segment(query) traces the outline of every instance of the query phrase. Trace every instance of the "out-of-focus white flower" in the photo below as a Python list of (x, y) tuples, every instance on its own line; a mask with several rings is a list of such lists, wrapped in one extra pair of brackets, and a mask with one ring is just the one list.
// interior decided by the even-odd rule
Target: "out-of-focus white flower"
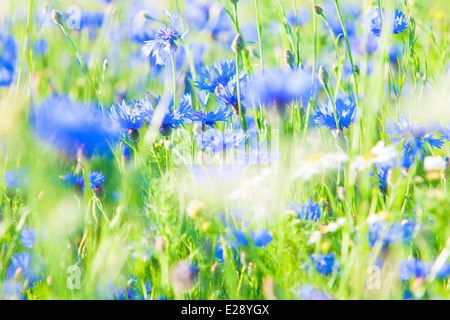
[(305, 161), (300, 162), (299, 167), (295, 170), (294, 174), (294, 178), (300, 178), (306, 181), (310, 179), (316, 175), (322, 174), (329, 170), (339, 170), (343, 164), (348, 162), (349, 158), (348, 154), (341, 152), (337, 153), (318, 153), (311, 156)]
[(444, 167), (444, 161), (442, 157), (440, 156), (429, 156), (424, 159), (424, 168), (427, 172), (430, 171), (439, 171), (443, 169)]
[(332, 222), (327, 225), (323, 225), (321, 228), (321, 233), (325, 233), (332, 232), (330, 233), (337, 231), (339, 227), (343, 226), (345, 223), (345, 218), (338, 218), (336, 222)]
[(311, 235), (308, 241), (308, 244), (315, 244), (320, 242), (321, 238), (321, 232), (319, 231), (314, 231)]
[(429, 156), (425, 158), (423, 163), (426, 174), (427, 179), (431, 180), (435, 180), (440, 179), (441, 175), (441, 170), (443, 170), (445, 166), (444, 159), (440, 156)]
[(379, 141), (368, 153), (363, 156), (359, 156), (355, 157), (351, 164), (351, 167), (358, 171), (365, 170), (373, 165), (380, 164), (388, 165), (390, 167), (394, 167), (397, 160), (398, 154), (397, 150), (395, 145), (385, 146), (385, 141)]

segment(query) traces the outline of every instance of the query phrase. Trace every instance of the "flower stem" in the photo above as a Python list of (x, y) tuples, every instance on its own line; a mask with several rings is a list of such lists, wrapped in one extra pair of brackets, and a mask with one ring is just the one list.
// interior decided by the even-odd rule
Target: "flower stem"
[(82, 68), (93, 88), (100, 104), (102, 111), (104, 115), (104, 108), (102, 100), (100, 95), (87, 67), (77, 49), (71, 38), (64, 25), (65, 24), (60, 24), (60, 26), (64, 34), (68, 40)]
[(173, 55), (171, 55), (172, 66), (173, 78), (173, 95), (174, 107), (176, 110), (176, 106), (177, 88), (176, 69), (175, 59)]
[(348, 34), (345, 25), (338, 1), (339, 0), (335, 0), (335, 4), (341, 24), (344, 35), (348, 53), (352, 69), (352, 71), (354, 79), (355, 101), (357, 106), (359, 105), (358, 86), (357, 76), (355, 66), (352, 55), (350, 47)]
[(238, 52), (236, 55), (236, 66), (237, 74), (236, 72), (237, 86), (237, 92), (238, 104), (239, 116), (241, 117), (241, 121), (244, 128), (245, 133), (247, 133), (247, 125), (246, 120), (242, 112), (242, 108), (240, 92), (240, 81), (239, 62), (240, 55)]
[(255, 0), (255, 4), (257, 21), (258, 40), (259, 42), (260, 59), (261, 69), (263, 73), (264, 71), (263, 50), (262, 47), (262, 30), (260, 17), (259, 10), (259, 0)]

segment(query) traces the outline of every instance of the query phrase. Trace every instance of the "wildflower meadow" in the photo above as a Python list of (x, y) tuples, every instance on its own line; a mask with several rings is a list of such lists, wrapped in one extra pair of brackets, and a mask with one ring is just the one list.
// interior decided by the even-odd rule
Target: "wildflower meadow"
[(448, 300), (450, 296), (450, 63), (448, 59), (450, 2), (445, 0), (62, 0), (0, 0), (0, 299), (29, 300)]

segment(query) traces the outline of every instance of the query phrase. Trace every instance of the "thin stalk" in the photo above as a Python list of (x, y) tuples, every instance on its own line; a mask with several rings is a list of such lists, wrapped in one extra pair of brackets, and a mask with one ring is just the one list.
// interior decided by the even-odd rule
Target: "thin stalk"
[(349, 38), (348, 35), (343, 18), (338, 1), (339, 0), (335, 0), (335, 4), (341, 24), (343, 31), (347, 48), (348, 53), (350, 62), (351, 63), (352, 71), (354, 79), (355, 100), (357, 106), (359, 106), (359, 98), (358, 94), (359, 92), (358, 87), (357, 76), (355, 66), (353, 59), (349, 42)]
[(324, 87), (328, 97), (332, 105), (335, 119), (337, 130), (339, 130), (339, 121), (337, 115), (335, 104), (333, 96), (332, 96), (327, 84), (325, 84)]
[(102, 100), (100, 95), (87, 67), (77, 49), (71, 38), (64, 25), (65, 24), (59, 24), (64, 34), (68, 40), (82, 68), (82, 69), (88, 78), (89, 81), (94, 89), (95, 92), (101, 107), (102, 112), (104, 113), (104, 108)]
[(263, 57), (262, 38), (262, 30), (260, 17), (259, 10), (259, 1), (257, 0), (255, 0), (256, 15), (257, 19), (257, 24), (258, 38), (260, 55), (260, 59), (261, 69), (263, 73), (264, 71), (264, 61)]
[(238, 104), (239, 116), (240, 114), (242, 124), (244, 128), (245, 133), (247, 133), (247, 125), (246, 120), (242, 112), (242, 108), (240, 92), (240, 85), (239, 66), (239, 59), (240, 55), (238, 52), (236, 55), (236, 63), (237, 77), (236, 75), (237, 83), (237, 92)]
[(173, 78), (173, 93), (174, 107), (176, 110), (176, 106), (177, 90), (177, 86), (176, 71), (176, 67), (174, 55), (171, 55), (172, 66)]

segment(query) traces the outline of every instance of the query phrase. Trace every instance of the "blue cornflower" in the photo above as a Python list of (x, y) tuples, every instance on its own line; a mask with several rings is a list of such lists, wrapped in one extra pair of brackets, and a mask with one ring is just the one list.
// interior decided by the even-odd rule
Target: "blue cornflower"
[[(385, 190), (388, 186), (387, 179), (388, 179), (390, 167), (380, 166), (382, 167), (376, 167), (376, 176), (378, 179), (379, 188), (382, 190)], [(371, 175), (373, 174), (371, 171)]]
[(188, 31), (181, 35), (175, 28), (174, 26), (178, 17), (176, 14), (170, 14), (166, 9), (165, 12), (168, 17), (170, 21), (170, 25), (165, 25), (160, 28), (156, 34), (155, 39), (153, 40), (146, 41), (142, 49), (143, 54), (147, 57), (153, 54), (156, 58), (156, 64), (161, 65), (165, 65), (168, 57), (174, 55), (177, 49), (176, 41), (181, 38), (184, 42), (188, 35)]
[(442, 138), (447, 140), (450, 141), (450, 124), (448, 124), (447, 127), (441, 126), (439, 126), (438, 131), (442, 136)]
[(312, 200), (308, 199), (303, 205), (299, 205), (294, 202), (289, 204), (288, 205), (288, 210), (291, 210), (298, 214), (298, 219), (304, 220), (308, 220), (317, 221), (320, 217), (322, 214), (319, 203), (312, 202)]
[[(341, 12), (344, 19), (344, 23), (347, 31), (348, 36), (351, 38), (355, 36), (357, 31), (355, 20), (360, 16), (362, 12), (362, 8), (359, 1), (353, 1), (349, 2), (343, 3), (340, 6)], [(323, 6), (324, 16), (326, 17), (329, 24), (335, 37), (339, 37), (339, 39), (343, 39), (343, 31), (341, 23), (335, 6), (334, 1), (326, 1)], [(326, 23), (324, 21), (322, 26), (326, 27)]]
[(102, 173), (102, 171), (98, 172), (94, 171), (90, 171), (88, 175), (89, 183), (89, 188), (91, 189), (100, 187), (105, 181), (105, 177)]
[(5, 300), (26, 300), (26, 296), (24, 295), (23, 294), (23, 289), (24, 285), (21, 283), (12, 279), (3, 282), (0, 287), (1, 287), (0, 294), (0, 299)]
[(422, 160), (424, 152), (425, 154), (424, 144), (429, 143), (431, 147), (441, 148), (444, 144), (443, 140), (439, 138), (434, 138), (434, 133), (438, 128), (436, 125), (430, 124), (423, 126), (416, 123), (414, 124), (410, 123), (405, 115), (401, 115), (397, 122), (389, 121), (386, 124), (386, 133), (392, 136), (390, 140), (398, 144), (403, 140), (405, 141), (402, 145), (404, 149), (403, 152), (405, 152), (404, 157), (411, 155), (415, 157), (419, 156)]
[(405, 14), (397, 9), (392, 12), (390, 16), (386, 16), (384, 9), (383, 8), (383, 12), (378, 8), (373, 8), (368, 14), (365, 18), (364, 21), (365, 24), (375, 36), (379, 37), (381, 33), (383, 22), (383, 15), (385, 19), (390, 19), (389, 24), (392, 25), (392, 33), (397, 34), (401, 33), (406, 29), (408, 25), (407, 20)]
[(28, 180), (26, 177), (26, 170), (23, 168), (19, 169), (11, 169), (5, 172), (3, 181), (5, 182), (9, 189), (19, 189), (23, 187), (24, 187)]
[(373, 247), (377, 241), (383, 241), (382, 246), (384, 250), (389, 244), (394, 244), (399, 238), (404, 244), (408, 244), (412, 238), (416, 225), (415, 221), (403, 220), (401, 224), (394, 222), (388, 229), (388, 224), (387, 222), (376, 217), (369, 225), (369, 246)]
[[(15, 253), (11, 260), (11, 264), (7, 271), (7, 279), (14, 279), (18, 272), (20, 272), (21, 277), (24, 281), (27, 280), (28, 285), (31, 286), (35, 282), (39, 281), (41, 278), (41, 272), (40, 261), (35, 261), (34, 255), (24, 250), (21, 254)], [(38, 265), (33, 264), (38, 262)]]
[(0, 87), (5, 86), (9, 86), (12, 82), (17, 59), (17, 45), (15, 39), (11, 35), (5, 36), (0, 35), (0, 49), (1, 47), (0, 55)]
[[(235, 60), (223, 59), (218, 61), (217, 61), (211, 66), (207, 66), (203, 68), (199, 73), (199, 78), (195, 82), (195, 86), (201, 90), (206, 90), (212, 93), (216, 93), (220, 90), (221, 86), (225, 87), (236, 75), (236, 64)], [(245, 71), (240, 71), (240, 80), (244, 80), (246, 77)]]
[(334, 253), (327, 253), (326, 255), (322, 254), (318, 255), (309, 255), (312, 263), (314, 264), (317, 271), (325, 276), (331, 274), (334, 270), (338, 270), (339, 266), (339, 262), (335, 260)]
[(295, 10), (290, 10), (287, 14), (287, 19), (290, 25), (292, 26), (296, 26), (296, 21), (298, 21), (298, 26), (302, 26), (306, 24), (310, 21), (310, 15), (309, 11), (305, 9), (301, 8), (297, 9), (297, 18)]
[(233, 24), (231, 20), (229, 18), (226, 12), (223, 8), (219, 8), (217, 11), (213, 10), (211, 11), (215, 11), (213, 15), (210, 15), (208, 22), (207, 27), (211, 34), (211, 36), (214, 40), (218, 40), (219, 39), (219, 35), (228, 33), (229, 31), (233, 29)]
[(262, 229), (250, 232), (250, 237), (255, 245), (258, 247), (264, 247), (268, 245), (273, 239), (271, 232), (265, 229)]
[(444, 263), (438, 271), (436, 271), (436, 277), (441, 278), (439, 279), (444, 279), (449, 277), (450, 275), (450, 264), (448, 263)]
[[(161, 135), (165, 136), (165, 137), (169, 136), (172, 132), (174, 128), (178, 127), (180, 125), (181, 121), (180, 113), (173, 112), (172, 110), (173, 102), (173, 98), (171, 97), (167, 97), (167, 96), (162, 99), (163, 100), (162, 104), (163, 104), (162, 108), (165, 108), (165, 112), (159, 129)], [(166, 104), (168, 103), (166, 102), (171, 100), (172, 102), (170, 105)], [(160, 106), (160, 104), (157, 105)]]
[(159, 102), (161, 98), (159, 97), (157, 98), (148, 93), (148, 91), (145, 99), (140, 99), (136, 101), (134, 101), (135, 107), (135, 112), (150, 125), (155, 112), (155, 107)]
[(314, 122), (319, 125), (320, 128), (324, 128), (327, 127), (333, 131), (337, 129), (342, 130), (349, 127), (351, 123), (355, 122), (356, 116), (356, 105), (353, 99), (347, 99), (340, 97), (335, 100), (336, 115), (338, 120), (339, 128), (337, 126), (334, 111), (331, 102), (327, 99), (327, 103), (317, 107), (316, 109), (316, 113), (314, 117)]
[(97, 29), (101, 27), (103, 23), (105, 14), (103, 12), (97, 11), (84, 11), (81, 13), (80, 20), (80, 28), (88, 28)]
[(406, 281), (413, 278), (425, 278), (428, 274), (430, 270), (430, 266), (423, 262), (422, 260), (418, 259), (410, 259), (406, 260), (403, 260), (400, 265), (399, 268), (399, 274), (400, 280), (405, 281)]
[(119, 286), (120, 287), (115, 288), (114, 284), (110, 281), (108, 281), (105, 289), (103, 286), (99, 285), (97, 288), (97, 294), (104, 299), (109, 300), (127, 300), (127, 294), (128, 296), (127, 290)]
[(140, 114), (133, 108), (133, 103), (126, 104), (124, 99), (121, 104), (113, 105), (110, 110), (110, 117), (118, 121), (122, 129), (126, 132), (129, 130), (137, 130), (144, 126), (144, 120)]
[(312, 85), (312, 75), (302, 70), (290, 70), (278, 69), (271, 72), (269, 71), (254, 75), (247, 85), (248, 91), (248, 95), (254, 105), (261, 104), (269, 108), (273, 107), (278, 108), (282, 112), (286, 106), (296, 100), (305, 105), (307, 104), (311, 95)]
[(189, 25), (193, 24), (199, 30), (203, 30), (207, 25), (209, 17), (209, 11), (211, 4), (209, 3), (205, 3), (199, 2), (195, 0), (186, 0), (185, 3), (187, 10), (185, 11), (183, 16)]
[(215, 111), (209, 110), (211, 111), (204, 111), (207, 104), (210, 94), (209, 92), (202, 91), (197, 93), (197, 96), (201, 106), (201, 111), (197, 111), (193, 113), (192, 117), (192, 121), (200, 123), (203, 129), (206, 130), (206, 126), (214, 127), (215, 123), (219, 121), (226, 121), (232, 114), (231, 110), (230, 112), (227, 107), (221, 106)]
[(32, 123), (35, 131), (40, 139), (68, 155), (74, 157), (80, 154), (89, 157), (96, 152), (103, 154), (111, 151), (110, 144), (116, 137), (118, 132), (118, 124), (114, 121), (103, 116), (100, 110), (96, 108), (78, 104), (73, 102), (66, 97), (54, 95), (44, 101), (40, 107), (34, 107), (32, 114)]
[[(235, 115), (239, 116), (239, 110), (237, 90), (237, 82), (235, 76), (231, 81), (229, 81), (227, 85), (223, 86), (221, 85), (217, 93), (216, 101), (218, 102), (221, 107), (227, 108), (231, 107), (232, 110)], [(245, 81), (242, 81), (239, 83), (240, 93), (241, 109), (243, 114), (245, 115), (246, 109), (244, 106), (244, 101), (246, 100), (245, 93), (247, 89), (247, 85)]]
[[(237, 249), (246, 247), (251, 243), (257, 247), (262, 248), (266, 247), (273, 239), (271, 232), (267, 230), (263, 229), (255, 231), (248, 233), (242, 229), (237, 229), (233, 227), (227, 230), (226, 234), (222, 235), (225, 240), (227, 246), (234, 251), (234, 259), (237, 260), (238, 253)], [(215, 255), (218, 259), (220, 263), (223, 263), (223, 247), (222, 243), (218, 243), (215, 249)], [(251, 241), (250, 243), (249, 238)]]
[(35, 242), (36, 234), (36, 230), (32, 230), (26, 227), (24, 228), (23, 229), (20, 238), (22, 243), (24, 244), (24, 247), (29, 249), (33, 248)]
[(33, 45), (33, 54), (41, 55), (45, 55), (48, 51), (48, 47), (49, 47), (47, 40), (43, 39), (39, 39), (35, 41)]
[[(179, 104), (179, 108), (177, 110), (173, 110), (174, 105), (173, 96), (171, 95), (167, 95), (161, 98), (148, 97), (144, 100), (139, 100), (136, 104), (137, 109), (144, 120), (145, 119), (150, 125), (155, 118), (155, 114), (157, 114), (163, 119), (159, 119), (161, 123), (159, 128), (160, 134), (167, 137), (171, 134), (174, 128), (178, 127), (181, 123), (188, 124), (192, 121), (193, 108), (190, 94), (185, 94)], [(163, 114), (158, 114), (158, 109), (161, 113)]]
[(121, 156), (122, 162), (126, 162), (130, 160), (131, 158), (131, 149), (128, 145), (124, 144), (122, 146)]
[(222, 132), (214, 128), (212, 128), (200, 134), (196, 135), (195, 140), (201, 144), (201, 148), (208, 152), (215, 153), (221, 151), (225, 151), (231, 149), (237, 149), (241, 147), (245, 142), (246, 136), (244, 130), (233, 130), (229, 129)]
[(173, 112), (178, 114), (181, 121), (186, 125), (191, 123), (194, 110), (193, 108), (191, 94), (189, 93), (185, 93), (179, 104), (179, 108)]
[(83, 190), (86, 188), (85, 185), (84, 177), (82, 176), (74, 175), (73, 172), (68, 172), (64, 175), (63, 175), (60, 177), (66, 184), (78, 189)]

